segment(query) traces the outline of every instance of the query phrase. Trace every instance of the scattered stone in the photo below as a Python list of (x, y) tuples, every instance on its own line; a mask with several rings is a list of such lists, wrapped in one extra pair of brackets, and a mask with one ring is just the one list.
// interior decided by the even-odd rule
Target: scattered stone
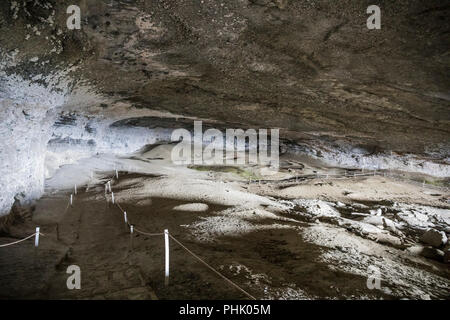
[(435, 260), (441, 262), (445, 261), (444, 260), (444, 252), (441, 250), (434, 248), (430, 246), (431, 247), (424, 247), (420, 254), (421, 255), (424, 257)]
[(424, 248), (424, 246), (420, 245), (413, 245), (406, 249), (406, 251), (412, 255), (416, 256), (421, 255), (422, 252)]
[(450, 248), (448, 248), (444, 253), (444, 263), (446, 263), (450, 264)]
[(354, 208), (363, 209), (368, 209), (369, 207), (363, 204), (357, 203), (356, 203), (352, 204), (353, 209)]
[(446, 235), (443, 231), (439, 231), (434, 229), (429, 229), (421, 236), (420, 240), (425, 243), (437, 248), (441, 247), (447, 243), (447, 239)]
[(375, 210), (370, 210), (369, 212), (371, 215), (380, 216), (382, 215), (382, 210), (383, 209), (379, 208)]
[(366, 223), (380, 227), (385, 228), (389, 230), (394, 231), (396, 230), (396, 227), (395, 222), (387, 218), (376, 216), (369, 216), (365, 218), (364, 217), (363, 222)]
[(365, 213), (356, 212), (352, 212), (351, 215), (354, 216), (360, 216), (365, 217), (369, 215)]

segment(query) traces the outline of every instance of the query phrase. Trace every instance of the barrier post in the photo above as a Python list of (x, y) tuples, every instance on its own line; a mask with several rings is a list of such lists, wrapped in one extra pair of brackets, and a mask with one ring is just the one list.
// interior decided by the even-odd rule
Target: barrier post
[(168, 229), (166, 229), (164, 230), (165, 242), (165, 286), (168, 286), (169, 284), (169, 234)]
[(109, 192), (112, 192), (111, 187), (111, 181), (108, 181), (108, 186)]
[(37, 248), (39, 244), (39, 237), (40, 231), (40, 227), (36, 227), (35, 240), (35, 247)]
[(134, 226), (132, 225), (130, 225), (130, 246), (132, 250), (133, 247), (133, 240)]
[(124, 225), (126, 231), (128, 227), (128, 225), (127, 214), (125, 210), (124, 213), (124, 220), (125, 224)]
[(71, 194), (70, 197), (70, 204), (72, 207), (73, 203), (73, 194)]
[(74, 193), (76, 196), (77, 192), (77, 186), (75, 183), (74, 189)]
[(111, 194), (112, 204), (116, 203), (114, 201), (114, 194), (112, 191)]
[(117, 180), (119, 178), (118, 171), (116, 168), (115, 172)]

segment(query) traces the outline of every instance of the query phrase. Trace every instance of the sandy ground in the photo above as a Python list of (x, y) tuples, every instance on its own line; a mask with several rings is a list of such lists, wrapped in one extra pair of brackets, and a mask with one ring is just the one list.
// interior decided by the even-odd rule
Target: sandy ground
[[(164, 236), (147, 236), (137, 233), (131, 238), (120, 209), (111, 203), (111, 194), (105, 194), (104, 184), (114, 176), (114, 168), (119, 170), (119, 179), (113, 178), (110, 183), (116, 200), (127, 213), (129, 221), (140, 230), (159, 234), (165, 229), (208, 263), (258, 299), (450, 299), (450, 271), (440, 255), (449, 247), (432, 248), (420, 241), (420, 237), (429, 227), (450, 234), (449, 193), (444, 189), (381, 176), (334, 179), (301, 178), (293, 181), (293, 176), (308, 177), (312, 174), (338, 174), (346, 171), (339, 168), (326, 168), (314, 161), (286, 159), (279, 173), (267, 175), (267, 168), (251, 167), (242, 168), (202, 167), (190, 168), (173, 166), (169, 160), (170, 146), (160, 146), (141, 153), (119, 158), (103, 154), (62, 168), (47, 182), (46, 195), (36, 203), (31, 220), (17, 221), (0, 239), (0, 245), (34, 232), (34, 226), (39, 225), (44, 235), (38, 250), (34, 249), (32, 240), (22, 244), (0, 249), (0, 298), (89, 299), (246, 299), (244, 295), (206, 268), (171, 240), (171, 274), (169, 287), (164, 285)], [(68, 265), (79, 265), (82, 273), (82, 290), (68, 290), (66, 285)], [(366, 285), (373, 270), (377, 270), (381, 288), (371, 289)], [(66, 205), (76, 182), (78, 191), (72, 207)]]

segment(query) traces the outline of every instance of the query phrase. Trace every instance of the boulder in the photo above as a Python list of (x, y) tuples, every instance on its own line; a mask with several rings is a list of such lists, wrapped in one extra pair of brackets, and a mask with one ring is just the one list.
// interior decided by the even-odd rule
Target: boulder
[(439, 231), (434, 229), (430, 229), (423, 233), (420, 239), (422, 242), (430, 245), (434, 247), (438, 248), (446, 244), (447, 243), (447, 239), (446, 235), (443, 231)]
[(444, 263), (446, 263), (450, 264), (450, 248), (447, 248), (444, 252), (444, 259), (443, 257)]
[(444, 252), (441, 250), (428, 246), (430, 247), (424, 247), (420, 253), (421, 256), (431, 259), (441, 262), (445, 261), (444, 260)]

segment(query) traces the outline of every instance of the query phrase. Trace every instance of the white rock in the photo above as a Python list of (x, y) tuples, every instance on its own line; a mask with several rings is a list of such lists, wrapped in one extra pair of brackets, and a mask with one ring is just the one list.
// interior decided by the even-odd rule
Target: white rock
[(361, 221), (365, 223), (366, 223), (380, 227), (386, 228), (386, 229), (394, 231), (396, 230), (396, 223), (391, 220), (390, 219), (378, 216), (368, 216)]

